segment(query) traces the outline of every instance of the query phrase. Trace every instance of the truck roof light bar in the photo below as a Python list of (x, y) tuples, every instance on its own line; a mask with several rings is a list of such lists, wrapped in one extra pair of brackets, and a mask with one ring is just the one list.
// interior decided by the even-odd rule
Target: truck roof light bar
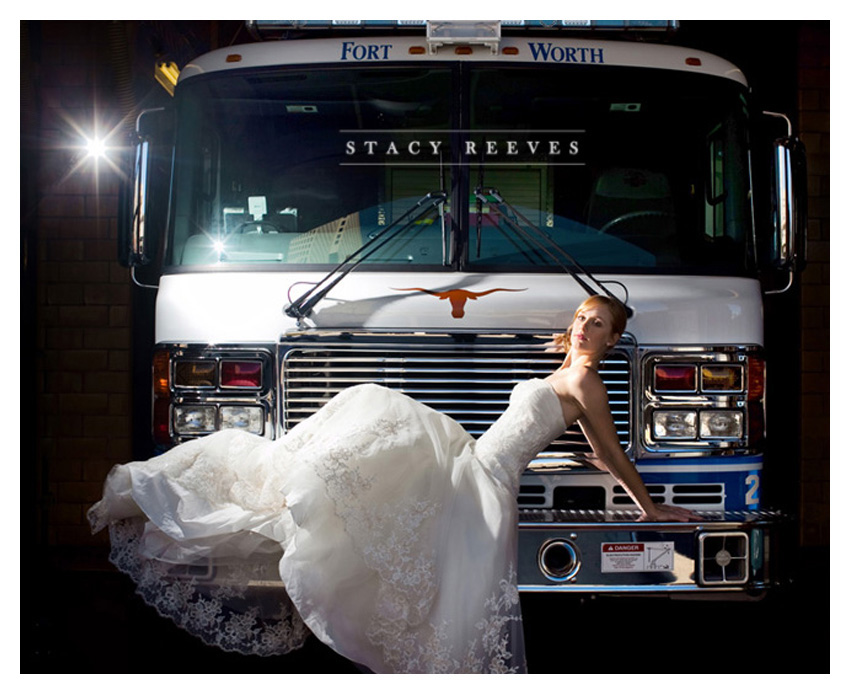
[[(629, 32), (672, 32), (678, 29), (678, 20), (490, 20), (486, 21), (458, 20), (447, 21), (431, 20), (246, 20), (246, 27), (256, 39), (277, 39), (290, 37), (291, 32), (320, 31), (328, 32), (382, 30), (425, 30), (430, 40), (432, 28), (437, 28), (438, 32), (433, 39), (441, 45), (451, 42), (472, 45), (485, 43), (492, 48), (493, 42), (498, 47), (498, 38), (492, 29), (483, 30), (483, 26), (494, 27), (496, 32), (515, 30), (529, 30), (570, 32), (574, 31)], [(474, 25), (478, 27), (472, 36), (452, 36), (451, 32), (458, 31), (461, 25)]]
[(494, 21), (474, 21), (462, 20), (440, 21), (434, 20), (427, 22), (426, 38), (431, 54), (435, 54), (439, 48), (449, 45), (460, 45), (464, 46), (481, 45), (488, 46), (492, 54), (497, 54), (501, 37), (501, 24), (498, 20)]

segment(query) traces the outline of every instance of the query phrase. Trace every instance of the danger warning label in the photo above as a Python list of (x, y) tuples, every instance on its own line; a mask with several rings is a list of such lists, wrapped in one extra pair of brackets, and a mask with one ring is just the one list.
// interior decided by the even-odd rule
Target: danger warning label
[(641, 542), (633, 543), (626, 542), (622, 543), (601, 543), (601, 569), (602, 573), (669, 571), (673, 569), (674, 547), (674, 542), (655, 542), (645, 543)]

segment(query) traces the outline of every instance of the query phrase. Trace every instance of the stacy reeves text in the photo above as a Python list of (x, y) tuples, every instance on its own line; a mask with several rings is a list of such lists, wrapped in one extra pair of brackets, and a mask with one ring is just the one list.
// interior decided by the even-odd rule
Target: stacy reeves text
[[(502, 158), (519, 161), (529, 161), (563, 159), (574, 159), (581, 154), (581, 143), (579, 138), (561, 139), (548, 138), (506, 139), (463, 139), (460, 143), (460, 154), (469, 157), (481, 157)], [(390, 160), (439, 158), (441, 153), (445, 154), (449, 150), (448, 142), (436, 139), (390, 139), (384, 140), (374, 138), (358, 140), (350, 139), (345, 142), (345, 154), (348, 159), (372, 161), (385, 158)]]

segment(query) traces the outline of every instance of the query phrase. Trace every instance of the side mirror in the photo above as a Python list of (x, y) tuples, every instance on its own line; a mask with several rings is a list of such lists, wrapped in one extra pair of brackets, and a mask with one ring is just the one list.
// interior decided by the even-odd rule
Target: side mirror
[(762, 143), (757, 159), (764, 165), (755, 167), (763, 172), (763, 189), (770, 188), (769, 201), (764, 198), (764, 205), (759, 208), (758, 217), (768, 221), (759, 235), (760, 263), (767, 283), (781, 288), (765, 290), (765, 294), (780, 294), (789, 290), (793, 285), (796, 273), (801, 272), (805, 265), (807, 225), (807, 172), (805, 147), (799, 139), (793, 135), (790, 120), (783, 114), (765, 111), (759, 127), (766, 137), (759, 138)]
[(126, 267), (146, 266), (157, 258), (160, 240), (167, 221), (168, 194), (170, 183), (170, 165), (172, 145), (172, 120), (170, 111), (162, 108), (143, 111), (137, 119), (136, 132), (138, 138), (132, 163), (131, 175), (119, 194), (119, 262)]
[(797, 137), (785, 137), (774, 141), (774, 217), (773, 221), (774, 233), (773, 261), (776, 267), (794, 273), (802, 270), (805, 264), (807, 220), (807, 175), (805, 147)]

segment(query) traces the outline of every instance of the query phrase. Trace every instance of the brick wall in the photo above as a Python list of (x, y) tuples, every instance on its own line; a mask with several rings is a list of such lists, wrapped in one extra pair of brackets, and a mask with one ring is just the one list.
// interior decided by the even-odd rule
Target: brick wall
[(56, 547), (104, 545), (106, 536), (91, 537), (84, 512), (100, 495), (103, 479), (112, 465), (131, 457), (130, 369), (130, 286), (128, 272), (116, 263), (116, 225), (118, 176), (111, 166), (83, 156), (83, 135), (93, 134), (96, 117), (102, 135), (122, 119), (116, 107), (103, 22), (41, 22), (25, 37), (30, 59), (21, 76), (31, 88), (21, 133), (35, 132), (36, 138), (23, 146), (37, 191), (28, 200), (24, 223), (30, 227), (28, 273), (35, 290), (33, 335), (35, 353), (25, 356), (34, 362), (37, 417), (35, 446), (23, 448), (25, 479), (36, 483), (36, 532), (39, 543)]
[(829, 106), (829, 22), (804, 22), (800, 33), (798, 80), (799, 126), (808, 157), (809, 218), (808, 229), (808, 265), (802, 276), (801, 322), (802, 330), (802, 385), (801, 543), (810, 546), (826, 546), (829, 542), (829, 392), (829, 250), (830, 244), (829, 221)]

